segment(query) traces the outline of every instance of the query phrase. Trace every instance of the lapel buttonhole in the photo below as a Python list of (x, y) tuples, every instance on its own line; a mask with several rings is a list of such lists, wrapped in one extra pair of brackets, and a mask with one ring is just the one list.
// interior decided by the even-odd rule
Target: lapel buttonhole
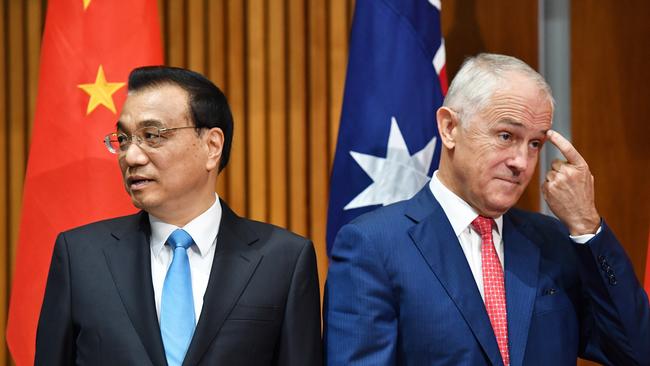
[(553, 288), (549, 288), (544, 291), (544, 295), (554, 295), (557, 291), (557, 290)]

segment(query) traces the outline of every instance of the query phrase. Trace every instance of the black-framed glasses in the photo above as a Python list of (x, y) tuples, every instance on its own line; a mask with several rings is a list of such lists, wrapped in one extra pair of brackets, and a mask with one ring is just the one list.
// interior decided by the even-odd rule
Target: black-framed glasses
[(159, 147), (167, 137), (166, 134), (171, 131), (190, 128), (197, 129), (195, 126), (189, 126), (170, 128), (161, 128), (153, 126), (149, 126), (136, 129), (132, 135), (124, 133), (116, 133), (116, 132), (108, 134), (104, 137), (104, 143), (109, 152), (116, 154), (124, 153), (129, 147), (132, 142), (141, 147), (153, 148)]

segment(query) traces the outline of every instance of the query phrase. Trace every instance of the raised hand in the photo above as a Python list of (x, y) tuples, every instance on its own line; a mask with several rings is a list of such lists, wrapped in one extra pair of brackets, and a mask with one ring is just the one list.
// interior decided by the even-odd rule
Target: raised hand
[(548, 141), (555, 145), (564, 156), (567, 161), (554, 160), (542, 186), (542, 192), (549, 207), (552, 211), (568, 228), (571, 235), (595, 234), (600, 224), (600, 216), (595, 208), (594, 189), (594, 180), (587, 163), (570, 142), (556, 131), (548, 130), (547, 135)]

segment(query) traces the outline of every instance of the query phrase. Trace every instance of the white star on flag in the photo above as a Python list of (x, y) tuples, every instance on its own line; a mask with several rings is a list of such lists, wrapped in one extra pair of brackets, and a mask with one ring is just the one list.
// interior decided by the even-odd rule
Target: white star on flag
[(345, 210), (374, 205), (387, 205), (399, 201), (411, 198), (416, 193), (427, 183), (430, 178), (427, 174), (430, 167), (434, 152), (436, 141), (435, 135), (423, 149), (411, 156), (398, 125), (396, 118), (392, 116), (386, 157), (384, 158), (358, 152), (350, 151), (351, 155), (357, 163), (370, 177), (374, 181), (370, 185), (347, 204), (344, 208)]

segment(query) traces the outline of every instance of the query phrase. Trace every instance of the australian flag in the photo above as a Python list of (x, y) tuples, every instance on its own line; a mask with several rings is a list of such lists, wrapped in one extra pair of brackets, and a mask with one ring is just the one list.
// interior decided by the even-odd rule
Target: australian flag
[(383, 205), (410, 198), (424, 186), (438, 165), (440, 150), (436, 121), (436, 110), (442, 103), (447, 85), (445, 69), (445, 53), (440, 24), (440, 0), (357, 0), (352, 28), (349, 59), (341, 118), (331, 181), (327, 233), (327, 246), (329, 251), (339, 229), (355, 217)]

